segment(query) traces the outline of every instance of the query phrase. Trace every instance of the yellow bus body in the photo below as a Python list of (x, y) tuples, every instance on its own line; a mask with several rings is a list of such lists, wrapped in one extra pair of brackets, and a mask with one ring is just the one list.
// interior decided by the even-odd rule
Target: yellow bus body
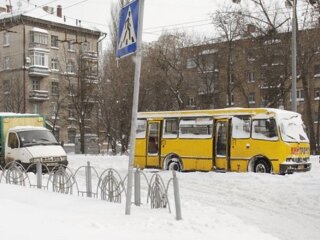
[[(256, 171), (260, 169), (268, 172), (279, 173), (290, 173), (296, 171), (308, 171), (312, 167), (309, 161), (310, 153), (309, 140), (299, 141), (283, 141), (284, 136), (280, 129), (279, 116), (288, 116), (293, 118), (300, 117), (299, 114), (283, 110), (266, 108), (233, 108), (229, 109), (180, 111), (160, 112), (146, 112), (138, 114), (138, 119), (145, 122), (145, 136), (137, 136), (135, 148), (135, 157), (134, 166), (140, 168), (157, 168), (168, 169), (168, 161), (175, 162), (179, 164), (178, 170), (189, 171), (197, 170), (202, 171), (218, 170), (239, 172)], [(184, 137), (182, 137), (181, 123), (184, 119), (193, 123), (199, 118), (201, 120), (199, 124), (201, 131), (207, 128), (211, 128), (210, 134), (202, 138)], [(230, 134), (234, 126), (233, 119), (240, 116), (248, 116), (250, 124), (250, 137), (244, 138), (237, 138)], [(272, 140), (256, 139), (252, 137), (256, 129), (267, 129), (267, 126), (253, 126), (253, 121), (257, 124), (263, 123), (269, 119), (278, 119), (274, 128), (277, 133), (277, 137), (269, 138)], [(165, 125), (170, 119), (174, 122), (176, 118), (179, 125), (179, 132), (176, 137), (165, 137), (164, 131)], [(226, 146), (222, 147), (222, 155), (219, 154), (220, 149), (217, 144), (226, 141)], [(157, 145), (157, 152), (151, 149), (151, 145)], [(206, 121), (210, 120), (212, 123), (201, 123), (202, 120)], [(188, 124), (186, 130), (191, 131)]]

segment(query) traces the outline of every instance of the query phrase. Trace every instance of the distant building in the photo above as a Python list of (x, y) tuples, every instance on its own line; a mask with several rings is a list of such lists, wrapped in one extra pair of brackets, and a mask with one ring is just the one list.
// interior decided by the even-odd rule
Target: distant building
[[(90, 83), (97, 84), (98, 80), (98, 43), (102, 34), (97, 28), (85, 26), (80, 20), (66, 21), (62, 14), (62, 8), (60, 4), (56, 9), (46, 6), (42, 8), (35, 8), (22, 11), (12, 11), (10, 6), (0, 8), (0, 111), (38, 113), (46, 116), (48, 126), (55, 129), (54, 133), (59, 140), (65, 143), (74, 143), (78, 128), (75, 116), (75, 111), (70, 90), (79, 84), (79, 74), (84, 74)], [(88, 117), (85, 128), (87, 133), (96, 133), (94, 121)], [(91, 71), (79, 72), (79, 60)], [(95, 101), (92, 99), (92, 108), (95, 108)]]
[[(194, 90), (188, 93), (186, 109), (222, 108), (229, 107), (270, 107), (291, 110), (291, 33), (272, 33), (265, 36), (251, 36), (255, 33), (253, 26), (248, 26), (248, 35), (238, 38), (231, 43), (220, 39), (213, 43), (201, 44), (183, 49), (190, 54), (185, 67), (185, 73)], [(314, 133), (319, 136), (319, 125), (318, 121), (320, 109), (320, 37), (319, 27), (299, 31), (298, 38), (297, 75), (297, 111), (302, 114), (310, 137), (310, 126), (313, 125)]]

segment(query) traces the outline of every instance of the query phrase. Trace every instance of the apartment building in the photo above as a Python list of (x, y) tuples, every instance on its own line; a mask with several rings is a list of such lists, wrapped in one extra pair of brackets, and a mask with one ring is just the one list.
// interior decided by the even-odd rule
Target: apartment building
[[(0, 111), (31, 113), (38, 113), (46, 116), (48, 127), (52, 127), (57, 138), (65, 143), (74, 142), (75, 136), (78, 132), (77, 113), (74, 99), (75, 93), (71, 90), (78, 89), (82, 81), (93, 84), (98, 84), (98, 43), (102, 33), (94, 27), (85, 26), (80, 20), (66, 19), (62, 13), (62, 8), (60, 5), (56, 8), (49, 7), (25, 9), (21, 11), (12, 11), (11, 6), (0, 7)], [(87, 133), (95, 133), (95, 123), (88, 114), (85, 125)], [(95, 102), (92, 98), (92, 109), (95, 109)]]
[[(222, 39), (218, 39), (214, 42), (190, 47), (184, 50), (189, 52), (185, 73), (189, 78), (189, 82), (197, 85), (196, 91), (190, 92), (187, 108), (201, 108), (248, 107), (271, 107), (291, 110), (291, 32), (285, 33), (273, 33), (269, 35), (261, 36), (246, 35), (231, 42), (227, 42)], [(298, 34), (297, 75), (297, 110), (303, 117), (310, 137), (313, 131), (319, 143), (319, 135), (320, 89), (320, 31), (318, 26), (304, 30), (300, 30)]]

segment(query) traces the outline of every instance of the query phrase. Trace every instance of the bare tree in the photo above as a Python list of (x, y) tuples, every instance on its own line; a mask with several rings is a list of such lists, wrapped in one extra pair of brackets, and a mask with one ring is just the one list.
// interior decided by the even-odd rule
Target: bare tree
[(9, 76), (3, 82), (3, 93), (4, 91), (3, 97), (1, 101), (3, 105), (4, 109), (4, 111), (9, 112), (13, 112), (20, 113), (24, 111), (23, 107), (24, 105), (24, 87), (19, 75), (14, 73)]
[(117, 141), (121, 144), (121, 152), (125, 153), (127, 150), (129, 142), (131, 109), (132, 102), (134, 67), (134, 57), (128, 57), (117, 61), (115, 53), (117, 48), (118, 20), (118, 14), (121, 7), (130, 1), (119, 1), (117, 5), (113, 5), (111, 12), (112, 20), (110, 24), (110, 45), (104, 56), (103, 74), (99, 90), (99, 103), (101, 111), (101, 121), (107, 133), (109, 143), (112, 145), (114, 152)]
[(181, 50), (191, 44), (190, 39), (185, 33), (180, 33), (172, 34), (164, 33), (159, 39), (152, 48), (150, 52), (150, 61), (152, 61), (161, 77), (164, 85), (165, 85), (163, 90), (169, 91), (171, 96), (174, 98), (176, 105), (174, 108), (179, 109), (184, 109), (185, 107), (186, 90), (187, 86), (187, 80), (184, 71), (186, 64), (186, 57), (184, 51)]
[(227, 105), (231, 107), (231, 84), (233, 80), (234, 72), (233, 67), (234, 69), (233, 60), (234, 56), (235, 41), (239, 39), (243, 34), (245, 27), (245, 20), (238, 7), (229, 6), (221, 10), (217, 10), (214, 14), (211, 15), (214, 26), (216, 27), (219, 33), (222, 40), (226, 45), (225, 51), (226, 57), (226, 74), (227, 76), (226, 81)]

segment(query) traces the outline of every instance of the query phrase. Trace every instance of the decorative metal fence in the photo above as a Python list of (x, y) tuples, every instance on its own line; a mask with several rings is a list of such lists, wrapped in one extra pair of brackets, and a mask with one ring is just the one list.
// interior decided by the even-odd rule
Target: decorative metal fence
[[(3, 168), (0, 167), (0, 183), (12, 184), (41, 189), (64, 194), (75, 194), (92, 198), (98, 198), (109, 202), (120, 203), (127, 192), (126, 187), (126, 183), (128, 176), (122, 177), (118, 171), (112, 168), (108, 168), (100, 174), (96, 170), (88, 161), (86, 166), (81, 166), (73, 172), (71, 169), (64, 165), (59, 165), (54, 167), (50, 167), (40, 162), (32, 164), (26, 169), (18, 162), (14, 161), (9, 163)], [(165, 183), (159, 172), (153, 174), (149, 179), (145, 172), (135, 168), (134, 175), (134, 204), (139, 207), (142, 203), (141, 198), (141, 194), (144, 189), (147, 204), (150, 204), (151, 208), (167, 208), (171, 214), (170, 204), (168, 196), (170, 186), (173, 185), (174, 200), (177, 220), (182, 220), (178, 180), (176, 176), (176, 172), (172, 171), (173, 176)]]

